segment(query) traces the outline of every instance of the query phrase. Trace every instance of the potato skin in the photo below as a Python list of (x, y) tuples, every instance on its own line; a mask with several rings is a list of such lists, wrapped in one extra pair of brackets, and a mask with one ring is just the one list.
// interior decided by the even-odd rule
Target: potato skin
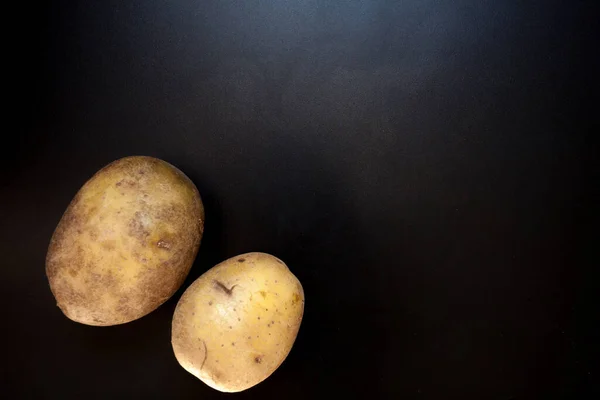
[(304, 292), (301, 284), (281, 260), (268, 254), (255, 252), (240, 255), (229, 259), (217, 265), (197, 279), (184, 293), (175, 310), (172, 327), (172, 344), (176, 358), (182, 367), (214, 389), (224, 392), (239, 392), (258, 384), (272, 374), (289, 354), (298, 333), (304, 310)]
[(138, 319), (154, 310), (167, 300), (182, 284), (192, 265), (198, 250), (204, 227), (204, 210), (197, 188), (181, 171), (166, 162), (152, 157), (136, 156), (118, 159), (100, 170), (79, 190), (62, 217), (51, 239), (46, 259), (46, 273), (58, 306), (69, 319), (88, 325), (103, 326), (122, 324)]

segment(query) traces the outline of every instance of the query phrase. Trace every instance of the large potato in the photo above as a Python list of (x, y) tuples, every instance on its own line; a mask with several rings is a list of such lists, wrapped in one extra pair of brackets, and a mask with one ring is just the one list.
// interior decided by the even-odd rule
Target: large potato
[(50, 243), (46, 261), (46, 273), (58, 306), (68, 318), (84, 324), (101, 326), (121, 324), (137, 319), (153, 311), (169, 298), (182, 284), (190, 269), (199, 247), (204, 225), (204, 210), (199, 194), (194, 184), (177, 168), (161, 160), (149, 157), (127, 157), (109, 164), (93, 176), (79, 191), (66, 210), (55, 231)]
[(273, 373), (288, 355), (297, 336), (304, 310), (304, 295), (302, 285), (281, 260), (265, 253), (248, 253), (224, 261), (201, 276), (185, 291), (176, 308), (172, 326), (172, 344), (176, 358), (183, 368), (215, 389), (225, 392), (238, 392), (256, 385)]

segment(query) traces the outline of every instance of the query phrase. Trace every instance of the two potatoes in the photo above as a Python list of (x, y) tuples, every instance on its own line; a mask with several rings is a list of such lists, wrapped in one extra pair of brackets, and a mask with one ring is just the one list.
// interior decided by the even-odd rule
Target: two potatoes
[[(197, 188), (189, 178), (174, 166), (156, 158), (139, 156), (120, 159), (101, 169), (81, 188), (66, 210), (51, 239), (46, 260), (46, 274), (58, 306), (69, 319), (88, 325), (105, 326), (121, 324), (141, 318), (156, 309), (179, 289), (189, 272), (198, 251), (204, 228), (204, 208)], [(302, 285), (281, 260), (266, 253), (247, 253), (224, 261), (203, 274), (185, 292), (177, 304), (172, 323), (172, 345), (176, 358), (183, 368), (213, 388), (225, 392), (238, 392), (256, 385), (271, 375), (286, 358), (297, 336), (304, 310), (304, 295)]]

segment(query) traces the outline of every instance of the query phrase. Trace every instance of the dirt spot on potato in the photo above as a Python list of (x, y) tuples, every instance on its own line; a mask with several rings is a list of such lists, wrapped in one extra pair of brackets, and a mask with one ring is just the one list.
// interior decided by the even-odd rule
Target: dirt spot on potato
[(156, 218), (165, 221), (172, 221), (184, 217), (186, 211), (183, 206), (177, 203), (172, 203), (165, 206), (159, 208), (156, 212)]
[(239, 263), (244, 263), (246, 260), (243, 258), (241, 258), (237, 260)]
[(167, 250), (170, 250), (171, 248), (171, 243), (168, 242), (162, 239), (161, 239), (156, 242), (157, 247)]
[(292, 297), (292, 304), (294, 305), (300, 301), (301, 301), (301, 297), (298, 293), (294, 293)]
[(254, 361), (255, 363), (260, 364), (262, 363), (263, 357), (260, 355), (254, 357)]
[(135, 188), (138, 184), (136, 181), (132, 180), (123, 179), (116, 183), (117, 188), (118, 187)]
[(94, 288), (99, 289), (102, 291), (106, 291), (115, 292), (119, 284), (118, 280), (114, 277), (112, 273), (104, 273), (104, 274), (93, 272), (89, 274), (90, 278), (90, 285)]
[(262, 299), (266, 298), (267, 294), (265, 291), (264, 292), (263, 290), (259, 291), (260, 295), (264, 298)]
[(124, 319), (132, 319), (137, 317), (137, 309), (131, 304), (129, 296), (125, 295), (120, 298), (117, 305), (116, 310)]
[(88, 234), (90, 238), (92, 241), (96, 241), (98, 239), (99, 233), (97, 229), (92, 227), (88, 230)]
[(142, 220), (144, 218), (141, 212), (137, 211), (134, 216), (129, 222), (128, 227), (128, 234), (133, 237), (137, 239), (143, 243), (150, 234), (150, 232), (146, 229), (144, 224)]
[(98, 208), (97, 206), (93, 206), (88, 210), (87, 211), (88, 217), (95, 215), (98, 210)]

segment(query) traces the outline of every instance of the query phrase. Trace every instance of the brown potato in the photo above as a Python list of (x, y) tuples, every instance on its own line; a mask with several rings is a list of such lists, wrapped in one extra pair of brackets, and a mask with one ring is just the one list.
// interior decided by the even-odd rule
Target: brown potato
[(121, 324), (137, 319), (153, 311), (168, 299), (181, 285), (189, 272), (198, 250), (204, 227), (204, 210), (197, 188), (181, 171), (168, 163), (155, 158), (138, 156), (120, 159), (108, 165), (95, 174), (79, 191), (66, 210), (51, 239), (46, 260), (46, 273), (58, 306), (68, 318), (84, 324), (102, 326)]
[(214, 267), (196, 280), (184, 293), (175, 310), (172, 327), (172, 344), (176, 358), (182, 367), (211, 387), (224, 392), (238, 392), (256, 385), (271, 375), (286, 358), (294, 343), (301, 323), (304, 307), (304, 292), (301, 284), (282, 261), (266, 253), (248, 253), (231, 258)]

